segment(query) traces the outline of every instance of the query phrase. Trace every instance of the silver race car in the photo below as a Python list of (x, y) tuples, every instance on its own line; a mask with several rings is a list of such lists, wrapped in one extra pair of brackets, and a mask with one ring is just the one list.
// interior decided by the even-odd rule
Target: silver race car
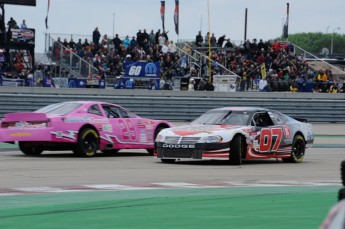
[(223, 159), (230, 160), (231, 164), (238, 165), (242, 164), (242, 159), (263, 159), (280, 158), (285, 162), (301, 163), (305, 154), (305, 149), (313, 143), (314, 137), (312, 126), (306, 120), (293, 118), (276, 111), (262, 108), (248, 107), (225, 107), (211, 110), (203, 114), (189, 125), (164, 129), (157, 136), (155, 140), (155, 155), (162, 160), (162, 162), (169, 163), (184, 159)]

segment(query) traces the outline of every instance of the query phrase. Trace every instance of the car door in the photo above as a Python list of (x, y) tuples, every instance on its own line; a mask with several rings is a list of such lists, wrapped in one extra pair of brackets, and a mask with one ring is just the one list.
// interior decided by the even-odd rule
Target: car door
[(256, 132), (252, 133), (254, 150), (258, 153), (269, 154), (277, 152), (280, 146), (282, 141), (283, 129), (281, 125), (275, 125), (270, 116), (267, 112), (258, 112), (253, 115), (251, 122), (251, 126), (255, 126), (255, 131)]
[(137, 135), (138, 130), (137, 126), (131, 115), (126, 111), (123, 109), (119, 107), (107, 104), (106, 105), (102, 105), (102, 107), (106, 115), (109, 119), (109, 121), (112, 126), (112, 136), (121, 147), (115, 147), (118, 148), (127, 148), (125, 147), (134, 148), (129, 146), (136, 142), (137, 142), (138, 134)]

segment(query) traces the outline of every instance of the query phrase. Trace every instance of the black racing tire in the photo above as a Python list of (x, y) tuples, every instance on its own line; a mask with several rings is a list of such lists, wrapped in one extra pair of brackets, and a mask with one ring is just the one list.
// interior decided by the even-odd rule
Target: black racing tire
[(344, 199), (345, 199), (345, 188), (341, 188), (338, 192), (338, 201), (340, 201)]
[(176, 162), (176, 159), (161, 159), (161, 162), (168, 164), (172, 164)]
[[(161, 126), (156, 128), (153, 138), (154, 136), (153, 140), (155, 143), (155, 140), (160, 131), (166, 128), (167, 127), (163, 127)], [(151, 156), (153, 156), (155, 152), (155, 149), (147, 149), (148, 154)]]
[(78, 141), (73, 151), (76, 155), (86, 157), (91, 157), (95, 156), (96, 153), (99, 148), (99, 144), (100, 140), (99, 135), (94, 129), (90, 128), (85, 128), (80, 131), (80, 132), (78, 136)]
[(301, 163), (304, 157), (305, 153), (305, 148), (306, 144), (304, 139), (302, 135), (298, 134), (294, 137), (294, 139), (292, 145), (292, 147), (291, 156), (287, 158), (282, 158), (283, 161), (289, 163)]
[(146, 149), (149, 155), (152, 156), (154, 155), (155, 150), (153, 149)]
[(102, 150), (103, 155), (110, 156), (112, 156), (116, 154), (117, 152), (118, 154), (119, 149), (105, 149), (107, 150)]
[(345, 161), (342, 161), (341, 166), (341, 177), (343, 186), (345, 186)]
[(39, 155), (44, 151), (41, 149), (31, 142), (19, 142), (19, 147), (22, 152), (26, 155), (35, 156)]
[(242, 163), (242, 159), (246, 149), (244, 137), (240, 135), (236, 135), (232, 140), (230, 144), (230, 159), (229, 157), (230, 164), (235, 165), (241, 165)]

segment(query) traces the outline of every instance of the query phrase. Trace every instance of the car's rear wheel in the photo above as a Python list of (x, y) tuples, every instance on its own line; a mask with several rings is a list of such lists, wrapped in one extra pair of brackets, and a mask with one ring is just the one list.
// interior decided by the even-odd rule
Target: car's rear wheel
[(174, 163), (177, 161), (174, 159), (161, 159), (162, 162), (168, 164)]
[(82, 129), (78, 136), (78, 141), (73, 152), (79, 156), (89, 157), (93, 157), (96, 153), (99, 148), (99, 145), (100, 139), (98, 134), (94, 129), (90, 128), (84, 128), (86, 129)]
[(34, 144), (30, 142), (19, 142), (19, 147), (20, 149), (24, 154), (33, 156), (36, 155), (40, 155), (43, 151), (43, 150), (39, 148), (39, 147)]
[[(166, 128), (167, 127), (159, 127), (155, 130), (154, 137), (154, 142), (156, 138), (160, 131)], [(147, 149), (148, 154), (151, 156), (153, 156), (154, 155), (155, 149)]]
[(230, 164), (235, 165), (241, 165), (242, 163), (242, 157), (245, 152), (246, 148), (245, 144), (244, 137), (240, 135), (236, 135), (232, 140), (230, 144), (230, 159), (229, 157)]
[(302, 135), (298, 134), (297, 134), (294, 138), (292, 146), (291, 156), (287, 158), (283, 158), (281, 159), (285, 162), (294, 163), (298, 163), (302, 162), (303, 159), (305, 154), (305, 148), (306, 144), (304, 139)]

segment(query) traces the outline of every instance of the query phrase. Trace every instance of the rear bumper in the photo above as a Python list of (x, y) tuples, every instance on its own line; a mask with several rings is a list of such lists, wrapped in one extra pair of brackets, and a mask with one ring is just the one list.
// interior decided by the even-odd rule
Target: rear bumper
[(0, 142), (6, 142), (25, 141), (52, 141), (51, 129), (49, 128), (45, 128), (47, 129), (0, 129)]

